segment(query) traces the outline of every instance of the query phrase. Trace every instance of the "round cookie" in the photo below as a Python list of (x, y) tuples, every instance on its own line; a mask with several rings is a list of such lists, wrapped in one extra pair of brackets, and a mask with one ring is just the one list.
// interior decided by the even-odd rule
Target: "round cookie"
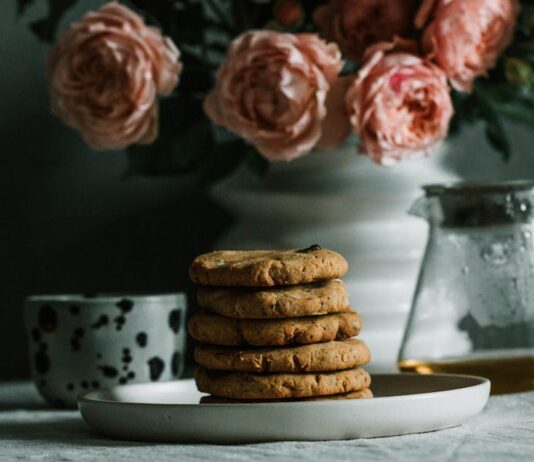
[(200, 366), (195, 372), (195, 379), (199, 391), (211, 394), (217, 397), (248, 400), (261, 399), (265, 400), (312, 397), (348, 393), (364, 389), (369, 387), (371, 380), (369, 375), (364, 369), (358, 368), (335, 372), (315, 373), (289, 373), (261, 375), (252, 373), (212, 371)]
[(200, 306), (228, 317), (245, 319), (287, 318), (317, 315), (350, 311), (348, 292), (344, 283), (338, 279), (311, 284), (270, 288), (257, 290), (242, 288), (199, 287), (197, 294), (197, 301)]
[(362, 327), (362, 319), (358, 313), (353, 312), (286, 319), (274, 319), (256, 320), (234, 319), (210, 313), (200, 313), (192, 316), (188, 324), (189, 334), (198, 341), (210, 344), (228, 346), (250, 345), (259, 346), (278, 346), (295, 343), (300, 344), (309, 344), (349, 338), (358, 335)]
[(301, 401), (305, 402), (309, 401), (332, 400), (362, 399), (368, 399), (373, 398), (373, 394), (369, 387), (361, 390), (344, 394), (340, 394), (316, 397), (296, 399), (276, 400), (243, 400), (219, 398), (210, 395), (202, 397), (200, 400), (200, 404), (242, 404), (274, 402), (292, 402)]
[(322, 372), (344, 370), (367, 364), (370, 359), (370, 353), (365, 343), (357, 338), (341, 341), (334, 341), (300, 346), (264, 349), (239, 349), (228, 347), (206, 346), (200, 346), (195, 349), (194, 354), (195, 361), (201, 366), (211, 370), (233, 371), (263, 373), (310, 372)]
[(338, 253), (314, 245), (306, 249), (294, 250), (262, 250), (240, 251), (217, 251), (201, 255), (194, 259), (189, 269), (189, 273), (193, 282), (204, 285), (226, 286), (261, 287), (285, 285), (294, 285), (338, 278), (344, 275), (348, 269), (347, 261)]

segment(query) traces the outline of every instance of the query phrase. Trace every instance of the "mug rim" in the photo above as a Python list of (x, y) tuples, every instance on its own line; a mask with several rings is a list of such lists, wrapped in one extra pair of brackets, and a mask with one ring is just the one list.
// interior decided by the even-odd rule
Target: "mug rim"
[(44, 294), (32, 294), (27, 296), (24, 300), (25, 304), (62, 303), (90, 304), (99, 303), (116, 303), (126, 298), (138, 302), (169, 302), (179, 300), (184, 300), (186, 295), (185, 292), (111, 292), (107, 293), (66, 293)]

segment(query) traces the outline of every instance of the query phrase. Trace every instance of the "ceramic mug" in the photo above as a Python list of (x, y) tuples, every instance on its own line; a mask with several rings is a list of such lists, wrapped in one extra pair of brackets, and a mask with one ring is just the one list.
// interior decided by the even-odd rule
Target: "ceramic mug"
[(184, 364), (186, 333), (185, 327), (186, 297), (181, 293), (169, 294), (137, 295), (38, 295), (29, 297), (25, 304), (25, 321), (28, 334), (32, 377), (41, 395), (54, 407), (77, 407), (77, 395), (89, 389), (110, 387), (123, 384), (173, 380), (181, 376)]

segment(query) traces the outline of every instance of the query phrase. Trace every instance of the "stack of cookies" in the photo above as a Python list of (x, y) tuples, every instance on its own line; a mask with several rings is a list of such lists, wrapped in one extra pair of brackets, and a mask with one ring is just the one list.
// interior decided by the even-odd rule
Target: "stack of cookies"
[(354, 338), (362, 329), (362, 321), (358, 313), (350, 308), (346, 287), (340, 279), (349, 269), (345, 259), (337, 253), (315, 245), (306, 249), (274, 251), (217, 251), (196, 257), (190, 268), (190, 278), (199, 286), (197, 298), (199, 306), (204, 310), (191, 318), (188, 327), (190, 335), (202, 344), (195, 349), (195, 360), (199, 365), (195, 377), (198, 389), (210, 395), (201, 400), (208, 403), (324, 399), (348, 399), (372, 397), (369, 374), (361, 367), (369, 361), (370, 354), (364, 342)]

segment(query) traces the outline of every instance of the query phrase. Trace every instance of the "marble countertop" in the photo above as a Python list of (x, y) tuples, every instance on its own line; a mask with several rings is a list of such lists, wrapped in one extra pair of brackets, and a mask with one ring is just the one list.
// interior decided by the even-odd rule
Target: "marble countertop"
[(138, 443), (112, 440), (98, 435), (83, 422), (77, 411), (65, 411), (49, 409), (40, 398), (31, 384), (27, 382), (9, 382), (0, 385), (0, 461), (94, 461), (98, 460), (172, 462), (209, 460), (218, 461), (259, 461), (270, 460), (291, 461), (304, 460), (417, 461), (501, 461), (531, 460), (534, 453), (534, 392), (492, 397), (483, 413), (463, 426), (431, 433), (374, 439), (330, 442), (292, 442), (243, 445), (179, 445)]

